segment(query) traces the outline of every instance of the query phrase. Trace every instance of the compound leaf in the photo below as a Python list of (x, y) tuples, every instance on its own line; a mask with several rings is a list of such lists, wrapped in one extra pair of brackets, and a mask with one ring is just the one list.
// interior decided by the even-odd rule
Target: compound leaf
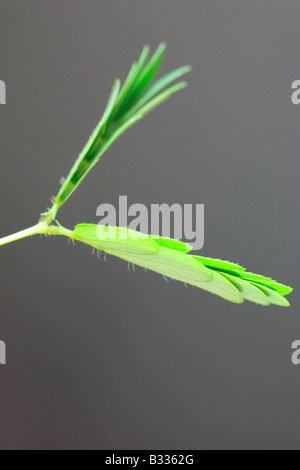
[(197, 256), (190, 254), (192, 247), (184, 242), (164, 237), (147, 235), (122, 227), (107, 227), (88, 224), (81, 224), (76, 227), (73, 233), (72, 238), (90, 245), (111, 255), (116, 256), (130, 263), (153, 271), (175, 280), (203, 289), (234, 303), (242, 303), (245, 299), (264, 306), (272, 304), (283, 306), (289, 306), (289, 302), (284, 298), (283, 293), (290, 293), (292, 289), (263, 276), (245, 272), (245, 268), (234, 263)]

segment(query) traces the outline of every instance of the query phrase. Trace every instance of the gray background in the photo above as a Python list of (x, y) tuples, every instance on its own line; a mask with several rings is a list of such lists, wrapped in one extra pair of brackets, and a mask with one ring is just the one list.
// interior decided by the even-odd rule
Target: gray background
[(60, 213), (59, 220), (69, 228), (78, 222), (97, 222), (96, 209), (101, 202), (117, 203), (119, 195), (128, 195), (129, 203), (204, 203), (206, 208), (206, 242), (201, 254), (240, 262), (254, 272), (266, 274), (295, 287), (291, 309), (265, 308), (249, 303), (234, 305), (200, 290), (166, 282), (155, 273), (127, 272), (127, 263), (111, 258), (101, 264), (84, 245), (75, 248), (62, 239), (29, 239), (1, 248), (0, 280), (0, 339), (7, 341), (8, 365), (0, 368), (0, 449), (296, 449), (300, 443), (300, 369), (291, 364), (291, 342), (300, 338), (299, 295), (299, 202), (300, 108), (291, 104), (291, 83), (300, 78), (300, 1), (258, 0), (112, 0), (0, 1), (0, 77), (7, 85), (7, 105), (0, 107), (0, 142), (1, 162), (0, 185), (1, 237), (33, 224), (59, 188), (59, 178), (65, 175), (101, 115), (114, 77), (123, 78), (146, 42), (155, 47), (163, 39), (169, 46), (163, 72), (190, 62), (195, 67), (189, 78), (190, 86), (127, 133), (113, 147)]

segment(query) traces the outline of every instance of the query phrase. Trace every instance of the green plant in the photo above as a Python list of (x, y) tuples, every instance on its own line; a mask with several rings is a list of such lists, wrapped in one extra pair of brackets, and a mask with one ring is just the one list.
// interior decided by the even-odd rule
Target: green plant
[(38, 234), (66, 236), (129, 262), (157, 272), (173, 279), (204, 289), (235, 303), (241, 303), (246, 299), (262, 305), (276, 304), (282, 306), (289, 306), (289, 302), (283, 297), (291, 292), (291, 288), (266, 277), (246, 272), (244, 268), (236, 264), (189, 254), (192, 247), (183, 242), (162, 237), (143, 234), (121, 227), (107, 227), (88, 224), (77, 225), (74, 230), (69, 230), (61, 226), (56, 219), (58, 211), (77, 188), (80, 183), (99, 160), (103, 154), (119, 136), (153, 109), (166, 100), (176, 92), (186, 87), (186, 82), (181, 82), (170, 85), (192, 69), (188, 66), (180, 68), (155, 81), (156, 76), (164, 56), (166, 48), (165, 44), (161, 44), (153, 56), (149, 60), (149, 48), (145, 47), (138, 62), (134, 63), (122, 88), (119, 80), (115, 81), (104, 115), (78, 158), (54, 200), (52, 208), (43, 214), (37, 225), (13, 235), (0, 239), (0, 245), (4, 245), (26, 237)]

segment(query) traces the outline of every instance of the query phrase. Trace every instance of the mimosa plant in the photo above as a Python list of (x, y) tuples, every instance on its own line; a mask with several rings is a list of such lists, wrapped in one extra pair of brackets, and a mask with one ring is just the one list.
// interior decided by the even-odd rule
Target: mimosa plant
[(16, 234), (0, 239), (1, 246), (29, 236), (39, 234), (64, 236), (91, 246), (110, 255), (116, 256), (136, 265), (149, 269), (171, 278), (206, 290), (232, 302), (241, 303), (246, 299), (262, 305), (275, 304), (281, 306), (290, 306), (285, 297), (293, 289), (266, 277), (246, 272), (245, 268), (237, 264), (199, 256), (191, 253), (192, 247), (183, 242), (167, 238), (138, 233), (124, 227), (108, 227), (89, 224), (77, 225), (74, 230), (65, 229), (57, 220), (57, 213), (113, 142), (135, 123), (178, 91), (186, 87), (186, 82), (173, 83), (191, 70), (189, 66), (180, 68), (155, 81), (166, 50), (165, 44), (161, 44), (153, 56), (149, 59), (149, 46), (143, 49), (140, 59), (133, 65), (122, 88), (119, 80), (115, 81), (104, 115), (94, 131), (53, 201), (51, 209), (44, 213), (36, 225)]

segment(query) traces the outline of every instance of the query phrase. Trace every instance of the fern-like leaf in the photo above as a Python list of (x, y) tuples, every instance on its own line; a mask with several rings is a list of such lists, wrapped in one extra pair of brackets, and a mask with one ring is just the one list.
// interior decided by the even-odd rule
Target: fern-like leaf
[(155, 78), (158, 72), (166, 50), (166, 45), (162, 43), (149, 61), (149, 47), (145, 46), (138, 62), (134, 63), (122, 88), (120, 80), (115, 81), (106, 109), (103, 116), (71, 170), (55, 199), (55, 210), (65, 203), (81, 182), (115, 140), (129, 128), (143, 117), (178, 91), (186, 87), (186, 82), (180, 82), (166, 89), (170, 84), (191, 70), (190, 66), (182, 67), (172, 72), (155, 82)]
[(167, 238), (142, 234), (128, 229), (117, 227), (107, 227), (88, 224), (82, 224), (77, 226), (71, 236), (74, 239), (89, 245), (99, 250), (120, 258), (128, 262), (156, 272), (173, 279), (208, 291), (234, 303), (242, 303), (245, 299), (264, 306), (272, 304), (286, 307), (290, 305), (284, 296), (289, 294), (293, 289), (264, 276), (246, 272), (245, 268), (235, 263), (192, 255), (188, 254), (192, 247), (183, 242)]

